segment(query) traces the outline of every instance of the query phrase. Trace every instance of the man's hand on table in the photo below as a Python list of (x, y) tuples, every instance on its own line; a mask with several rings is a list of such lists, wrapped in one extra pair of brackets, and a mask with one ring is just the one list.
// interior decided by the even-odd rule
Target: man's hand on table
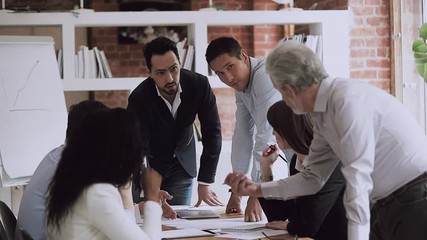
[(210, 206), (222, 206), (224, 205), (218, 198), (215, 192), (214, 192), (210, 189), (209, 185), (199, 184), (198, 185), (198, 200), (195, 206), (195, 207), (199, 207), (203, 201), (204, 202), (206, 203)]
[(240, 205), (241, 201), (241, 196), (236, 195), (231, 192), (231, 194), (228, 202), (226, 208), (226, 214), (241, 214), (242, 212)]
[(262, 209), (258, 200), (258, 198), (254, 197), (249, 197), (247, 202), (247, 206), (245, 210), (245, 214), (244, 218), (246, 222), (257, 222), (262, 220)]

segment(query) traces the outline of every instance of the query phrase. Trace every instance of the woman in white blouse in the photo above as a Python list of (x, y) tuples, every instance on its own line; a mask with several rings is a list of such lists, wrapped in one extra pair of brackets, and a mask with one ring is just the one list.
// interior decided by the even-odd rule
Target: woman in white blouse
[(49, 186), (49, 193), (47, 207), (47, 233), (48, 239), (59, 239), (63, 240), (72, 239), (160, 239), (162, 210), (159, 204), (159, 196), (161, 177), (156, 171), (147, 168), (144, 172), (144, 191), (146, 199), (144, 209), (144, 221), (142, 229), (136, 224), (131, 192), (131, 180), (133, 171), (141, 160), (141, 146), (139, 132), (136, 120), (132, 114), (121, 108), (111, 109), (112, 110), (99, 111), (86, 117), (65, 147), (56, 172)]

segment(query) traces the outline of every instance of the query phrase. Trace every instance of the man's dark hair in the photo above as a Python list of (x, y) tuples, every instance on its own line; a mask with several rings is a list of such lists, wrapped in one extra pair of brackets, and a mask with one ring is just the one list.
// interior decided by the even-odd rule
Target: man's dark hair
[(151, 60), (153, 55), (162, 55), (168, 52), (168, 51), (172, 51), (180, 62), (179, 57), (179, 56), (177, 47), (175, 42), (166, 37), (158, 37), (145, 45), (143, 49), (144, 56), (146, 61), (147, 68), (151, 71), (152, 66), (152, 62)]
[(220, 37), (216, 39), (212, 41), (211, 41), (207, 48), (205, 56), (207, 62), (210, 66), (211, 61), (218, 57), (219, 56), (226, 53), (227, 54), (233, 57), (240, 59), (240, 56), (242, 48), (238, 41), (235, 39), (231, 37)]

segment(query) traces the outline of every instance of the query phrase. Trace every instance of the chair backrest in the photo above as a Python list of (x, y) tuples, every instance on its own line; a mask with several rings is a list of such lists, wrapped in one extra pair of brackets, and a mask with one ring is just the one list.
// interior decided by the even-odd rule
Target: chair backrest
[(23, 229), (18, 227), (16, 230), (16, 235), (15, 239), (18, 240), (33, 240), (31, 236)]
[(2, 222), (0, 222), (0, 240), (8, 240), (8, 238), (6, 234), (6, 232), (3, 226)]
[(0, 201), (0, 215), (1, 219), (7, 238), (6, 240), (14, 240), (15, 238), (15, 232), (17, 221), (17, 220), (11, 209), (2, 201)]

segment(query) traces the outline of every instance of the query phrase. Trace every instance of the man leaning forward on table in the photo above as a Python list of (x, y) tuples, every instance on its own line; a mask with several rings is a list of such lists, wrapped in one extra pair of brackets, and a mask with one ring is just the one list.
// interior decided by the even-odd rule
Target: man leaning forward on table
[[(282, 180), (263, 183), (254, 183), (241, 174), (230, 173), (225, 180), (237, 194), (286, 199), (315, 193), (322, 187), (340, 160), (343, 166), (341, 170), (347, 183), (344, 199), (348, 220), (349, 239), (427, 239), (427, 138), (416, 121), (398, 100), (386, 92), (368, 84), (347, 79), (329, 77), (321, 62), (313, 52), (302, 44), (292, 41), (288, 41), (278, 45), (268, 56), (266, 68), (276, 88), (281, 92), (283, 100), (291, 107), (296, 114), (312, 113), (315, 123), (315, 132), (308, 157), (304, 162), (303, 172)], [(373, 204), (371, 224), (370, 200)]]
[[(139, 120), (143, 145), (143, 152), (149, 166), (159, 172), (162, 176), (162, 188), (174, 197), (166, 201), (172, 205), (191, 205), (191, 199), (193, 178), (198, 174), (198, 199), (196, 206), (200, 205), (202, 201), (212, 206), (223, 205), (219, 200), (215, 192), (211, 190), (210, 184), (214, 182), (222, 142), (220, 121), (216, 103), (216, 98), (210, 86), (206, 76), (181, 68), (178, 51), (175, 42), (165, 37), (159, 37), (144, 45), (144, 55), (150, 76), (138, 85), (129, 96), (127, 109), (135, 114)], [(196, 116), (198, 117), (201, 127), (203, 149), (200, 158), (199, 172), (197, 171), (196, 148), (193, 126)], [(134, 180), (138, 183), (139, 169), (135, 169)]]
[[(232, 141), (231, 161), (233, 171), (244, 173), (248, 172), (252, 159), (252, 165), (251, 178), (255, 181), (260, 180), (260, 160), (263, 151), (268, 144), (272, 144), (276, 142), (272, 132), (274, 131), (267, 120), (267, 112), (270, 106), (281, 99), (280, 94), (274, 87), (265, 71), (265, 59), (259, 59), (250, 57), (237, 40), (231, 37), (219, 37), (210, 42), (206, 51), (206, 59), (210, 67), (218, 76), (221, 81), (235, 90), (236, 108), (236, 121)], [(262, 209), (257, 198), (253, 197), (248, 197), (245, 213), (245, 221), (255, 222), (262, 220)], [(242, 197), (232, 192), (226, 207), (226, 213), (241, 213), (240, 203)], [(282, 171), (287, 171), (287, 168)]]

